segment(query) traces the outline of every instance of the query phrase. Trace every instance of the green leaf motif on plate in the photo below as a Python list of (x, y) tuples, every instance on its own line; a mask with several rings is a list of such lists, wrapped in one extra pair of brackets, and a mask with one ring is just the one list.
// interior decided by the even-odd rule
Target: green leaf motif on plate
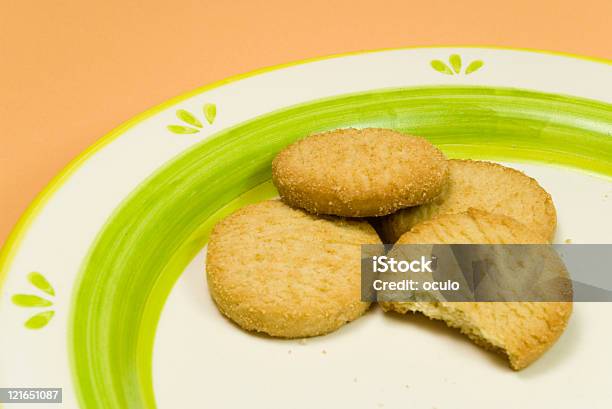
[[(448, 63), (447, 64), (441, 60), (432, 60), (430, 63), (431, 67), (438, 72), (447, 75), (460, 75), (463, 66), (462, 57), (458, 54), (453, 54), (449, 56)], [(467, 67), (463, 73), (464, 75), (468, 75), (477, 71), (484, 66), (484, 62), (481, 60), (475, 60), (470, 62)]]
[(26, 328), (31, 329), (38, 329), (42, 328), (48, 324), (51, 319), (54, 315), (54, 311), (50, 310), (52, 311), (47, 311), (39, 313), (33, 316), (27, 320), (24, 324)]
[(461, 70), (462, 63), (461, 58), (458, 54), (452, 54), (449, 58), (449, 62), (453, 69), (456, 74), (459, 74)]
[(170, 125), (166, 128), (172, 132), (178, 134), (192, 134), (200, 132), (198, 131), (200, 130), (194, 128), (178, 125)]
[(17, 294), (12, 297), (12, 302), (16, 305), (22, 307), (44, 307), (51, 306), (53, 303), (50, 301), (38, 296), (29, 294)]
[[(53, 306), (53, 302), (38, 295), (32, 294), (14, 294), (11, 299), (14, 305), (24, 308), (43, 308)], [(39, 329), (45, 327), (55, 314), (54, 310), (49, 309), (38, 313), (37, 313), (30, 317), (23, 325), (28, 329)], [(28, 281), (36, 288), (51, 296), (55, 296), (55, 290), (48, 280), (39, 272), (30, 272), (27, 277)]]
[(437, 71), (441, 73), (449, 75), (453, 75), (452, 71), (445, 63), (440, 60), (432, 60), (431, 63), (432, 68)]
[(465, 74), (468, 75), (480, 69), (484, 64), (484, 62), (480, 60), (475, 60), (470, 63), (466, 69)]
[(206, 119), (209, 124), (213, 124), (214, 121), (216, 117), (216, 105), (214, 104), (206, 103), (203, 108), (204, 114)]
[[(204, 126), (202, 121), (190, 112), (184, 109), (180, 109), (176, 111), (176, 117), (187, 125), (168, 125), (167, 128), (170, 132), (177, 134), (194, 134), (199, 133)], [(217, 110), (215, 104), (209, 103), (203, 104), (203, 110), (204, 118), (208, 124), (212, 125), (216, 117)]]
[(179, 109), (176, 113), (176, 116), (184, 122), (188, 124), (196, 127), (201, 128), (203, 127), (202, 123), (192, 114), (190, 112), (183, 109)]
[(28, 275), (29, 282), (37, 288), (52, 296), (55, 296), (55, 291), (51, 285), (43, 275), (37, 272), (33, 272)]

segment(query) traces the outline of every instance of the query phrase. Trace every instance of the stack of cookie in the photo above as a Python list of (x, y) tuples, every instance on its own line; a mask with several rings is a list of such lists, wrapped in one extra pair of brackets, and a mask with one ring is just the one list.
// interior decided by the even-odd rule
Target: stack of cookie
[[(310, 136), (291, 145), (278, 154), (272, 165), (273, 180), (281, 198), (247, 206), (220, 222), (213, 231), (208, 247), (207, 274), (211, 294), (221, 312), (245, 329), (285, 338), (305, 337), (326, 334), (361, 316), (370, 305), (360, 300), (360, 253), (362, 244), (381, 244), (381, 239), (370, 222), (376, 225), (384, 241), (390, 243), (443, 243), (505, 244), (546, 243), (552, 239), (556, 225), (556, 214), (550, 195), (534, 180), (522, 173), (493, 163), (446, 159), (438, 149), (422, 138), (401, 134), (390, 129), (342, 129)], [(513, 369), (521, 369), (539, 357), (561, 334), (571, 313), (571, 303), (435, 303), (393, 302), (381, 304), (384, 311), (419, 312), (458, 328), (480, 345), (505, 353)]]

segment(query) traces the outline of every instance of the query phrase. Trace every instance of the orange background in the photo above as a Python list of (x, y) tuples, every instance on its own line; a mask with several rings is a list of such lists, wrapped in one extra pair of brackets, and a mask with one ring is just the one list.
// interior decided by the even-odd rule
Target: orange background
[(422, 45), (493, 45), (553, 50), (612, 59), (612, 0), (555, 1), (547, 0), (460, 0), (349, 1), (319, 0), (294, 1), (218, 0), (214, 1), (160, 0), (54, 0), (0, 0), (0, 203), (0, 243), (4, 242), (10, 230), (35, 195), (73, 158), (107, 132), (132, 116), (177, 94), (225, 77), (262, 67), (322, 55), (368, 49)]

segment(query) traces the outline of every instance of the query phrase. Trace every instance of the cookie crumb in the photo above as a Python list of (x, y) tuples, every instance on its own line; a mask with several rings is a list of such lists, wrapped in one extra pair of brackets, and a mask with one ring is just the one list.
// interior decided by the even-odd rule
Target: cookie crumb
[(327, 355), (327, 351), (325, 349), (320, 352), (325, 355), (326, 353)]
[(569, 239), (565, 239), (565, 244), (571, 244), (572, 242), (572, 240), (568, 238)]

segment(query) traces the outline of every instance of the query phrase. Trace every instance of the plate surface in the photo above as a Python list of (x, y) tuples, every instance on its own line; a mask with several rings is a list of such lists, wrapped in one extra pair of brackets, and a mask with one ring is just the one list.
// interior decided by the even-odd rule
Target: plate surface
[[(465, 47), (392, 50), (328, 58), (264, 70), (199, 89), (153, 109), (118, 128), (75, 161), (41, 194), (13, 233), (0, 255), (0, 385), (19, 387), (62, 387), (66, 408), (260, 407), (328, 407), (330, 402), (359, 408), (386, 407), (461, 408), (465, 407), (540, 408), (610, 407), (612, 375), (607, 364), (612, 361), (612, 327), (608, 325), (612, 304), (577, 303), (570, 325), (558, 343), (541, 359), (521, 373), (511, 372), (500, 358), (479, 349), (443, 325), (416, 316), (405, 318), (384, 315), (375, 307), (366, 316), (330, 335), (301, 342), (272, 339), (245, 333), (220, 316), (207, 293), (204, 275), (205, 244), (212, 225), (236, 208), (277, 194), (269, 182), (271, 158), (283, 147), (308, 133), (340, 127), (385, 126), (427, 137), (451, 157), (481, 158), (505, 162), (534, 176), (552, 195), (560, 217), (556, 241), (571, 240), (575, 243), (612, 243), (612, 66), (605, 63), (536, 52)], [(37, 295), (20, 300), (15, 294)]]

